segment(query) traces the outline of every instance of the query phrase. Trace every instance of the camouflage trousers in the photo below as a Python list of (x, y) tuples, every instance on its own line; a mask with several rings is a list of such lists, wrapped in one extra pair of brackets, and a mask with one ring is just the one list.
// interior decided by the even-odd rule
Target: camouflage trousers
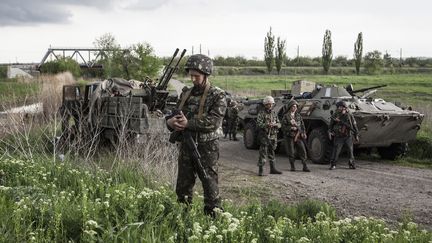
[(334, 165), (335, 165), (338, 160), (340, 153), (341, 152), (344, 145), (346, 145), (348, 149), (350, 163), (354, 161), (353, 146), (353, 140), (352, 136), (348, 136), (346, 137), (335, 137), (333, 143), (333, 148), (331, 160), (331, 164)]
[(290, 163), (294, 163), (296, 158), (296, 154), (297, 152), (297, 156), (304, 164), (304, 162), (306, 159), (306, 149), (303, 141), (299, 139), (295, 143), (294, 139), (295, 138), (290, 136), (285, 138), (286, 145), (287, 151), (288, 156)]
[(229, 133), (233, 135), (237, 133), (238, 122), (237, 119), (230, 119), (232, 120), (228, 120), (228, 125), (227, 129)]
[(267, 157), (270, 163), (274, 163), (275, 161), (275, 152), (277, 145), (277, 140), (272, 138), (267, 138), (269, 137), (262, 136), (260, 141), (259, 158), (258, 162), (258, 166), (262, 166), (265, 164), (266, 160)]
[(190, 152), (184, 143), (181, 144), (178, 162), (178, 174), (176, 188), (176, 192), (179, 202), (190, 204), (192, 202), (193, 192), (193, 187), (194, 187), (197, 175), (201, 181), (204, 193), (204, 205), (205, 203), (204, 212), (211, 214), (214, 207), (220, 207), (220, 203), (218, 183), (218, 170), (219, 148), (219, 140), (214, 140), (198, 144), (198, 150), (201, 156), (201, 162), (208, 176), (206, 179), (204, 175), (198, 171), (198, 167), (192, 157)]

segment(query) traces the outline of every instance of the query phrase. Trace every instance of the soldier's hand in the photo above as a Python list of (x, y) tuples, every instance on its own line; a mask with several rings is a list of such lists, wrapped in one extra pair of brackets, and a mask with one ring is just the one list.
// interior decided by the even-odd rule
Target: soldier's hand
[(357, 135), (356, 134), (355, 138), (354, 138), (356, 143), (360, 142), (359, 141), (359, 136)]
[(328, 134), (329, 136), (329, 138), (331, 141), (334, 135), (332, 132), (329, 132)]
[(167, 122), (168, 126), (172, 128), (176, 131), (183, 131), (187, 126), (188, 121), (186, 117), (185, 117), (183, 113), (178, 114), (180, 115), (175, 115), (175, 116), (167, 120)]
[(307, 138), (307, 134), (306, 133), (302, 133), (301, 135), (304, 140), (308, 139)]

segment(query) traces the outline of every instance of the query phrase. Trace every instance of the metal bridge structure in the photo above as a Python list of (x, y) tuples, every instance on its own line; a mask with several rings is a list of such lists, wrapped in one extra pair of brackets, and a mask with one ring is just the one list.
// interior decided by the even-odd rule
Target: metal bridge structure
[(111, 50), (110, 49), (88, 48), (51, 48), (50, 46), (38, 66), (39, 69), (48, 59), (53, 57), (57, 60), (67, 57), (73, 59), (78, 62), (81, 68), (102, 69), (102, 65), (96, 63), (101, 59), (106, 58), (108, 53), (116, 51), (126, 51), (122, 49)]

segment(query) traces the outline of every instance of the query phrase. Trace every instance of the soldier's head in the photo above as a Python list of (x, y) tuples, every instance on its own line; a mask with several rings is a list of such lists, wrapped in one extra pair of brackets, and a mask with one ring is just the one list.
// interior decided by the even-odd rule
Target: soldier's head
[(289, 102), (288, 105), (288, 110), (291, 112), (296, 112), (296, 111), (298, 107), (298, 105), (297, 101), (293, 100)]
[(345, 101), (340, 101), (336, 103), (337, 109), (342, 112), (345, 113), (347, 112), (348, 105), (347, 104)]
[(238, 103), (234, 100), (232, 100), (229, 105), (231, 107), (235, 107), (237, 104)]
[(211, 75), (213, 67), (213, 63), (211, 59), (208, 57), (204, 55), (200, 54), (197, 54), (190, 56), (185, 65), (185, 69), (188, 74), (189, 74), (194, 85), (195, 86), (205, 86), (205, 84), (209, 75)]
[(266, 109), (271, 109), (273, 106), (275, 102), (273, 97), (271, 96), (267, 96), (263, 99), (263, 103)]

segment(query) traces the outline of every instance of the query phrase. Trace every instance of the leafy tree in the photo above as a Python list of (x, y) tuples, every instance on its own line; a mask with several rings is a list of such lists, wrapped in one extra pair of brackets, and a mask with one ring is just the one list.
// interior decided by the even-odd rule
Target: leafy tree
[(161, 60), (154, 55), (153, 50), (150, 44), (146, 43), (139, 43), (132, 46), (132, 50), (133, 56), (131, 57), (130, 68), (129, 67), (130, 78), (140, 80), (144, 80), (146, 76), (152, 77), (156, 76), (161, 67)]
[(277, 39), (276, 50), (276, 59), (275, 57), (276, 68), (279, 75), (282, 67), (283, 62), (286, 57), (286, 40), (281, 40), (279, 36)]
[(265, 37), (264, 46), (264, 58), (267, 68), (267, 70), (270, 74), (272, 70), (274, 62), (274, 51), (275, 47), (274, 42), (275, 37), (274, 36), (272, 33), (272, 31), (271, 26), (269, 32), (267, 32), (267, 36)]
[(377, 74), (381, 72), (383, 65), (383, 60), (381, 56), (383, 54), (377, 50), (372, 51), (374, 52), (367, 52), (364, 58), (364, 66), (366, 70), (367, 73), (372, 74)]
[(325, 74), (328, 74), (331, 64), (332, 60), (332, 47), (331, 32), (330, 30), (326, 30), (324, 37), (322, 49), (322, 63), (324, 70)]
[(357, 75), (359, 75), (362, 58), (363, 48), (363, 41), (362, 32), (360, 32), (354, 45), (354, 57), (356, 72)]
[(40, 70), (42, 73), (46, 73), (55, 74), (68, 71), (71, 72), (74, 77), (78, 77), (81, 75), (81, 71), (80, 66), (76, 61), (69, 57), (65, 57), (67, 58), (62, 58), (57, 60), (51, 61), (45, 63), (41, 66)]
[(95, 47), (103, 50), (103, 57), (100, 62), (104, 67), (104, 77), (121, 77), (127, 79), (132, 79), (143, 80), (147, 76), (153, 77), (157, 74), (161, 67), (161, 61), (154, 55), (153, 51), (154, 51), (150, 44), (146, 43), (139, 43), (131, 46), (131, 47), (122, 49), (114, 37), (111, 33), (107, 33), (96, 39), (94, 43)]

